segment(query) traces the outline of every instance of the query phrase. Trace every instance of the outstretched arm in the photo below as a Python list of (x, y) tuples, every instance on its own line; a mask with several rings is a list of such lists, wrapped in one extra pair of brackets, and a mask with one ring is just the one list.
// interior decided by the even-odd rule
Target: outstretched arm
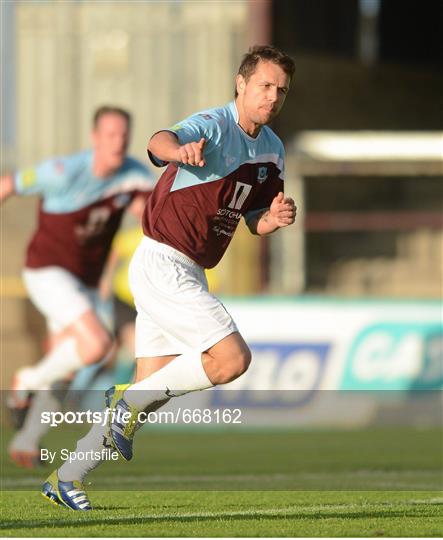
[(294, 223), (296, 214), (296, 207), (293, 199), (285, 196), (281, 191), (273, 200), (270, 207), (248, 221), (247, 226), (253, 234), (264, 235), (269, 234), (280, 228), (285, 227)]
[(0, 176), (0, 203), (2, 203), (12, 195), (15, 194), (15, 190), (13, 177), (14, 176), (11, 174)]
[(152, 153), (156, 158), (166, 162), (178, 162), (189, 165), (202, 167), (205, 165), (204, 154), (205, 139), (201, 138), (199, 141), (191, 142), (180, 146), (177, 136), (171, 132), (167, 131), (160, 131), (151, 138), (148, 144), (148, 151)]

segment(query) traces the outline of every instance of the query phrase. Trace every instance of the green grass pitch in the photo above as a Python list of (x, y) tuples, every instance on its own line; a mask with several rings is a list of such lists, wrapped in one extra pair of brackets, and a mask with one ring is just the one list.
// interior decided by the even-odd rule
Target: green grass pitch
[[(42, 537), (158, 536), (221, 537), (239, 536), (252, 537), (295, 537), (300, 536), (329, 537), (363, 536), (370, 537), (439, 537), (443, 535), (442, 455), (441, 431), (436, 429), (387, 428), (355, 431), (293, 431), (207, 432), (187, 430), (141, 432), (135, 443), (135, 459), (130, 463), (108, 463), (90, 475), (91, 486), (86, 486), (95, 510), (83, 513), (53, 506), (39, 494), (39, 486), (54, 467), (49, 465), (41, 470), (26, 471), (10, 466), (4, 452), (1, 463), (2, 499), (1, 533), (3, 537), (37, 536)], [(78, 433), (62, 434), (53, 430), (46, 445), (52, 448), (72, 448)], [(3, 432), (3, 446), (8, 438)]]

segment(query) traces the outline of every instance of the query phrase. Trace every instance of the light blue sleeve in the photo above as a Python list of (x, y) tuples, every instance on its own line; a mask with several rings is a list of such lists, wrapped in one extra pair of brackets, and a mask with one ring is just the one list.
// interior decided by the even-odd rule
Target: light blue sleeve
[(62, 159), (55, 158), (45, 161), (34, 167), (23, 170), (16, 173), (14, 179), (14, 185), (16, 193), (20, 195), (25, 195), (40, 194), (45, 196), (61, 188), (65, 181), (66, 177), (66, 165)]
[[(222, 138), (222, 127), (221, 129), (222, 119), (212, 111), (195, 114), (165, 130), (173, 133), (177, 136), (180, 146), (192, 142), (197, 142), (202, 138), (206, 140), (204, 152), (206, 156), (213, 151), (219, 144)], [(159, 166), (163, 166), (167, 163), (162, 161), (150, 152), (148, 152), (150, 158), (154, 165)]]
[(205, 152), (210, 153), (221, 141), (222, 132), (218, 118), (213, 114), (204, 112), (193, 115), (172, 127), (168, 130), (176, 134), (181, 145), (191, 142), (197, 142), (202, 138), (206, 139)]

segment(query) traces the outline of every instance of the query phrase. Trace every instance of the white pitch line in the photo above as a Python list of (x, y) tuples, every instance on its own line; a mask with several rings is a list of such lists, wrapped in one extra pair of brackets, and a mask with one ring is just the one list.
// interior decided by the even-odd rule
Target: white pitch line
[[(225, 484), (231, 482), (259, 482), (296, 481), (299, 487), (304, 481), (315, 480), (337, 480), (337, 473), (328, 473), (302, 473), (286, 474), (282, 473), (268, 474), (239, 475), (119, 475), (95, 480), (98, 484), (105, 485), (119, 484), (124, 485), (133, 484), (172, 483), (195, 482), (207, 483), (212, 482)], [(435, 472), (431, 471), (393, 471), (376, 471), (362, 471), (346, 472), (340, 473), (340, 479), (354, 478), (358, 477), (361, 483), (365, 476), (372, 487), (410, 487), (410, 489), (425, 489), (434, 490), (435, 486), (422, 484), (415, 486), (406, 483), (404, 477), (419, 478), (424, 481), (428, 477), (435, 478)], [(44, 482), (44, 477), (21, 477), (16, 479), (10, 478), (3, 478), (0, 483), (1, 487), (8, 488), (39, 485)], [(387, 476), (394, 477), (391, 482), (387, 481)], [(399, 477), (399, 481), (394, 480)]]
[(408, 501), (408, 503), (413, 505), (416, 504), (426, 504), (443, 505), (443, 497), (439, 497), (435, 498), (432, 498), (427, 500), (425, 499), (416, 499)]
[[(294, 506), (278, 508), (222, 512), (200, 512), (164, 514), (137, 514), (121, 516), (111, 516), (107, 515), (106, 520), (107, 524), (115, 522), (121, 524), (123, 518), (126, 524), (132, 520), (139, 523), (142, 520), (150, 521), (174, 519), (209, 519), (213, 518), (226, 519), (238, 517), (251, 518), (271, 516), (305, 517), (309, 515), (327, 511), (348, 510), (366, 508), (365, 509), (390, 506), (392, 507), (414, 501), (399, 501), (396, 503), (372, 503), (362, 502), (361, 504), (355, 503), (346, 503), (330, 505)], [(25, 522), (23, 528), (28, 529), (32, 527), (36, 527), (40, 528), (45, 526), (42, 522), (35, 520)], [(77, 527), (88, 526), (89, 522), (88, 517), (95, 515), (95, 511), (93, 514), (88, 513), (83, 521), (74, 523)], [(64, 520), (58, 524), (62, 527), (73, 522)], [(107, 514), (112, 508), (104, 510)], [(3, 527), (5, 531), (9, 527)]]
[[(305, 507), (300, 507), (294, 506), (282, 508), (269, 508), (253, 510), (234, 511), (224, 512), (201, 512), (158, 514), (138, 514), (119, 516), (108, 516), (105, 523), (116, 522), (121, 523), (123, 518), (125, 522), (132, 520), (139, 522), (142, 519), (156, 521), (154, 520), (181, 519), (229, 518), (236, 517), (258, 517), (279, 515), (283, 516), (296, 513), (303, 517), (308, 513), (316, 513), (327, 510), (341, 510), (353, 508), (359, 508), (361, 505), (352, 504), (321, 505)], [(24, 522), (24, 528), (37, 527), (43, 527), (42, 522), (35, 520)], [(74, 524), (77, 526), (88, 525), (88, 519)], [(108, 512), (113, 510), (112, 507), (103, 511)], [(67, 523), (63, 521), (59, 526), (63, 526)], [(87, 516), (92, 516), (89, 512)], [(7, 526), (2, 528), (7, 530)]]
[[(260, 475), (255, 475), (162, 475), (129, 475), (113, 476), (109, 478), (101, 478), (96, 480), (97, 483), (108, 485), (113, 484), (127, 484), (144, 482), (147, 483), (163, 483), (167, 482), (171, 483), (190, 482), (228, 482), (239, 481), (243, 482), (248, 481), (271, 481), (295, 478), (299, 478), (299, 475), (287, 475), (283, 474), (267, 475)], [(0, 484), (4, 488), (17, 486), (32, 485), (45, 482), (43, 477), (29, 477), (11, 478), (3, 478)]]

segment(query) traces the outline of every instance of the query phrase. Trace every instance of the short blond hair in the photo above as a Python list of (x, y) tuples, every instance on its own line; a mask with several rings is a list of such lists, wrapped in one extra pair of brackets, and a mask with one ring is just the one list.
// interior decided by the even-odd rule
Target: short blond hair
[(131, 124), (132, 119), (130, 113), (126, 110), (122, 108), (115, 106), (103, 105), (96, 109), (93, 118), (93, 128), (95, 129), (99, 122), (102, 117), (108, 114), (117, 114), (123, 117), (126, 121), (129, 127)]

